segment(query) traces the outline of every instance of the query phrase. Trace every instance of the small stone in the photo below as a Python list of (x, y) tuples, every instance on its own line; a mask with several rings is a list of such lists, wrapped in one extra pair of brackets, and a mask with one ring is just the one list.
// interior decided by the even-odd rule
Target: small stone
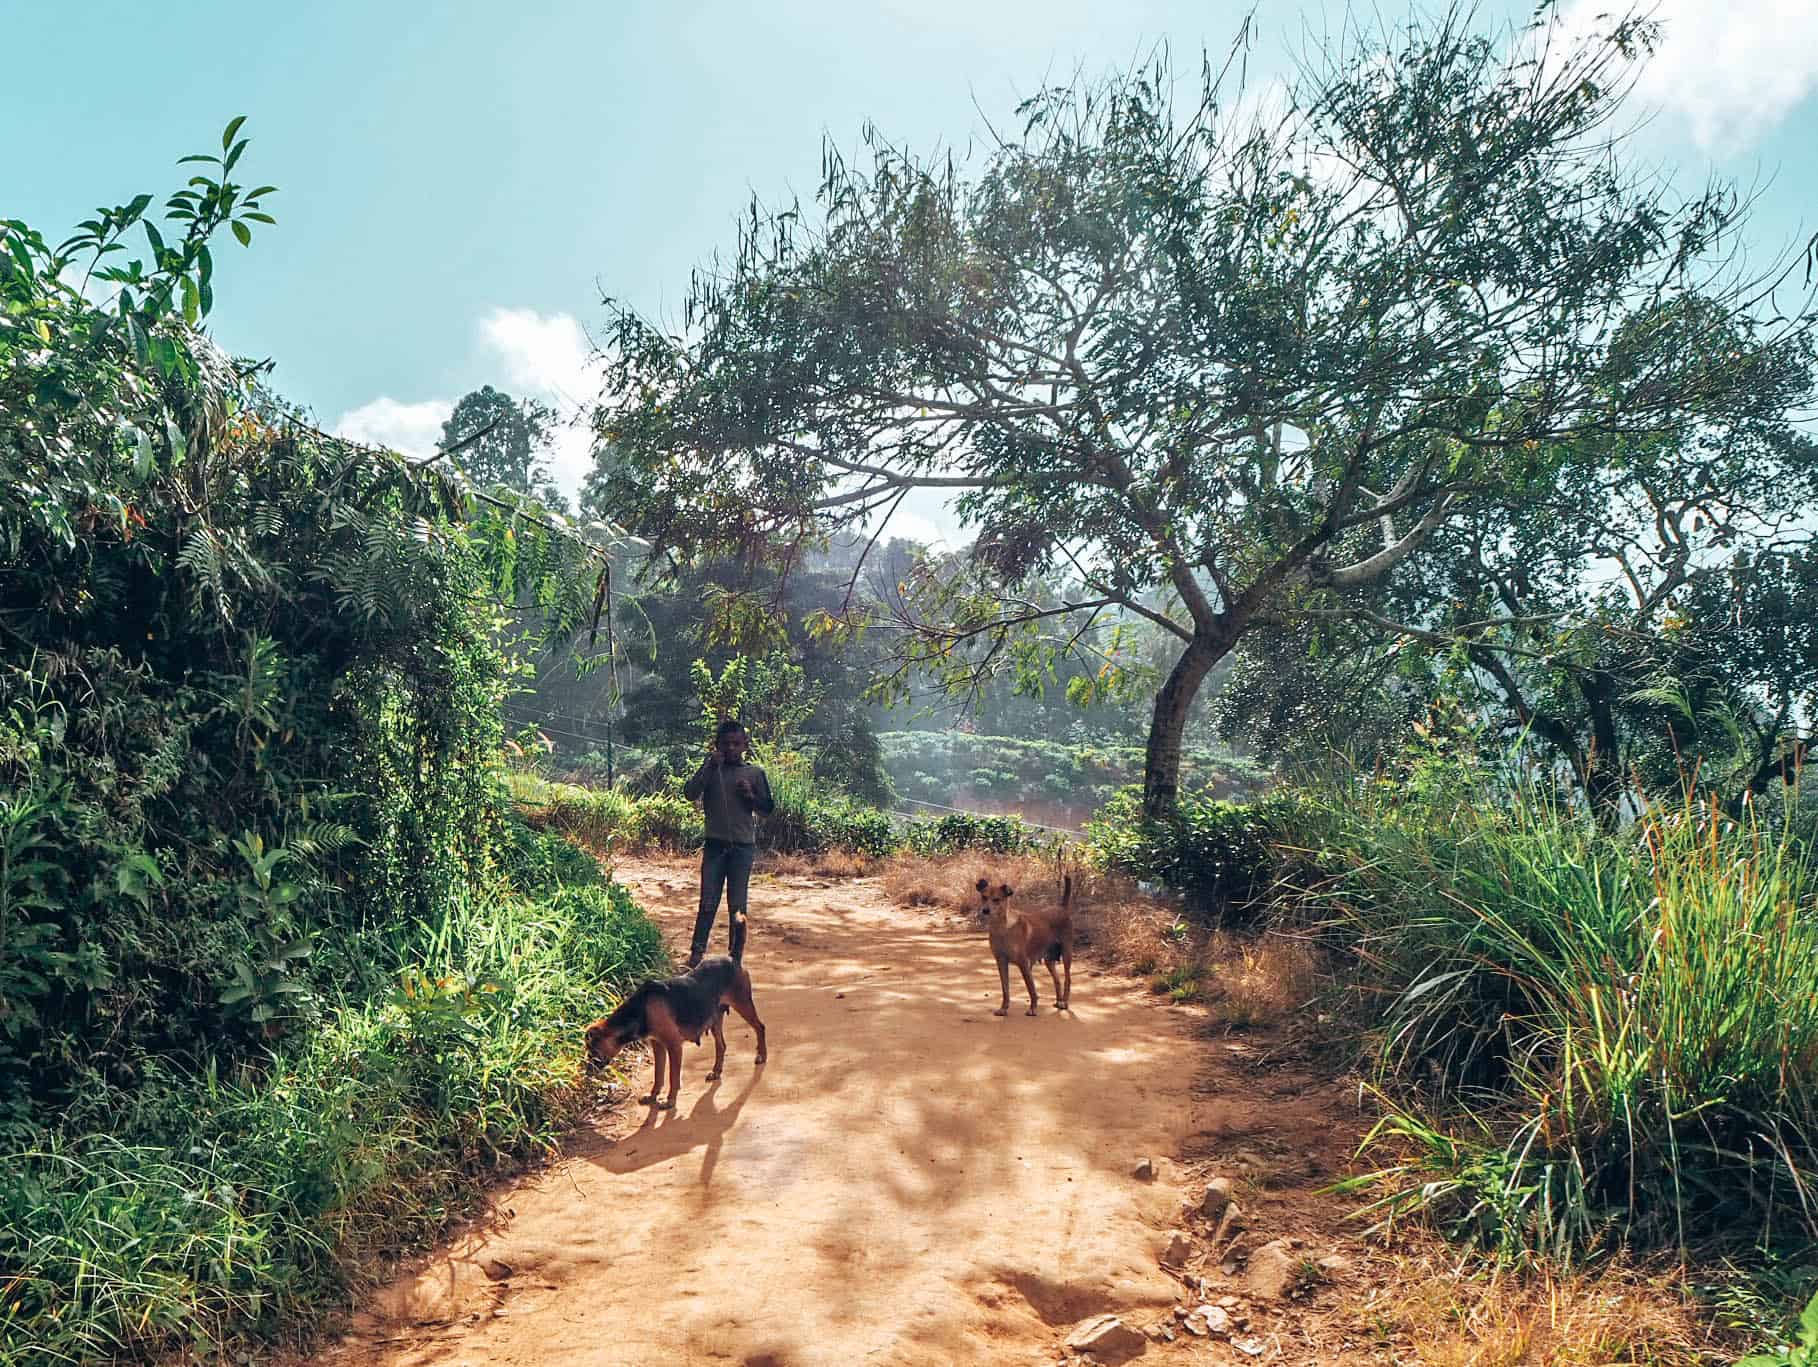
[(1296, 1263), (1287, 1240), (1279, 1239), (1263, 1245), (1250, 1254), (1246, 1276), (1246, 1288), (1252, 1296), (1265, 1300), (1285, 1299), (1297, 1284)]
[(1319, 1259), (1317, 1265), (1320, 1271), (1329, 1278), (1336, 1279), (1347, 1275), (1352, 1269), (1351, 1260), (1340, 1254), (1330, 1254)]
[(1202, 1324), (1209, 1333), (1217, 1335), (1227, 1334), (1230, 1329), (1230, 1317), (1224, 1309), (1213, 1305), (1201, 1305), (1188, 1320), (1189, 1327), (1196, 1322)]
[(514, 1269), (508, 1264), (496, 1259), (489, 1259), (483, 1266), (483, 1271), (487, 1278), (495, 1282), (506, 1280), (513, 1275)]
[(1187, 1317), (1183, 1323), (1183, 1329), (1197, 1337), (1207, 1337), (1208, 1329), (1203, 1319), (1196, 1313)]
[(1156, 1160), (1152, 1157), (1145, 1157), (1137, 1163), (1133, 1175), (1137, 1180), (1145, 1182), (1153, 1181), (1157, 1173)]
[(1172, 1236), (1160, 1260), (1165, 1264), (1178, 1267), (1184, 1266), (1193, 1253), (1192, 1241), (1186, 1235), (1177, 1231)]
[(1259, 1356), (1265, 1351), (1265, 1343), (1253, 1337), (1249, 1338), (1232, 1340), (1232, 1345), (1247, 1355), (1252, 1357)]
[(1228, 1177), (1218, 1176), (1208, 1182), (1201, 1201), (1200, 1212), (1208, 1219), (1219, 1220), (1233, 1201), (1233, 1185)]
[(1245, 1228), (1245, 1221), (1240, 1206), (1234, 1200), (1227, 1204), (1217, 1226), (1213, 1239), (1214, 1244), (1222, 1244)]
[(1226, 1295), (1219, 1298), (1216, 1303), (1218, 1307), (1228, 1310), (1236, 1309), (1242, 1305), (1241, 1298), (1234, 1295)]
[(1113, 1360), (1142, 1352), (1148, 1343), (1143, 1335), (1123, 1322), (1113, 1313), (1088, 1319), (1075, 1328), (1066, 1341), (1066, 1347), (1077, 1353), (1087, 1353)]

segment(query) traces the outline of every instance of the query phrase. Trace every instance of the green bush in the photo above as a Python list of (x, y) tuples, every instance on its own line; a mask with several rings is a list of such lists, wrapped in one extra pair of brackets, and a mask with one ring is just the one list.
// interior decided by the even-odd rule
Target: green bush
[(980, 815), (969, 813), (949, 813), (931, 821), (918, 821), (908, 828), (906, 843), (911, 852), (924, 857), (935, 857), (970, 850), (980, 850), (1000, 854), (1013, 854), (1038, 850), (1053, 842), (1044, 833), (1014, 817)]
[(1235, 803), (1184, 793), (1172, 818), (1158, 822), (1141, 819), (1141, 789), (1120, 789), (1087, 827), (1088, 846), (1098, 866), (1179, 891), (1198, 915), (1222, 920), (1251, 921), (1262, 912), (1287, 864), (1285, 852), (1305, 814), (1302, 803), (1291, 795), (1273, 795), (1246, 803)]
[(1468, 793), (1454, 783), (1430, 798), (1411, 785), (1361, 784), (1327, 799), (1325, 843), (1342, 857), (1344, 873), (1319, 901), (1375, 982), (1369, 997), (1385, 1001), (1378, 1080), (1392, 1106), (1379, 1132), (1402, 1157), (1377, 1179), (1382, 1210), (1431, 1209), (1458, 1231), (1508, 1252), (1536, 1249), (1564, 1259), (1613, 1240), (1641, 1247), (1768, 1243), (1777, 1231), (1818, 1232), (1810, 1207), (1793, 1195), (1818, 1181), (1818, 884), (1801, 856), (1749, 819), (1735, 821), (1697, 804), (1649, 812), (1615, 836), (1524, 788), (1467, 773)]
[(484, 1176), (556, 1143), (586, 1099), (577, 1085), (579, 1028), (627, 986), (664, 967), (660, 935), (619, 884), (600, 885), (596, 871), (591, 885), (563, 886), (545, 899), (467, 903), (436, 928), (431, 955), (398, 961), (386, 993), (330, 1006), (313, 1029), (259, 1070), (153, 1080), (169, 1096), (156, 1141), (54, 1136), (41, 1146), (7, 1156), (8, 1181), (0, 1186), (0, 1270), (9, 1292), (0, 1320), (0, 1363), (74, 1363), (184, 1349), (207, 1354), (243, 1336), (318, 1317), (368, 1253), (429, 1238), (472, 1201)]
[(759, 840), (767, 848), (785, 852), (816, 854), (842, 850), (878, 857), (890, 854), (901, 845), (888, 815), (837, 793), (817, 793), (813, 779), (784, 770), (770, 776), (776, 808), (762, 823)]
[[(500, 491), (480, 501), (448, 473), (322, 435), (261, 390), (198, 329), (213, 300), (211, 234), (229, 227), (244, 243), (270, 222), (232, 172), (245, 149), (236, 122), (154, 224), (149, 193), (100, 212), (58, 248), (21, 223), (0, 219), (0, 656), (0, 1171), (0, 1363), (83, 1362), (219, 1345), (289, 1319), (315, 1322), (362, 1255), (438, 1230), (496, 1165), (547, 1144), (574, 1113), (576, 1030), (617, 985), (654, 966), (655, 930), (577, 854), (517, 828), (499, 774), (506, 665), (495, 642), (504, 609), (533, 605), (555, 637), (592, 607), (594, 553)], [(99, 311), (72, 282), (107, 281), (115, 302)]]

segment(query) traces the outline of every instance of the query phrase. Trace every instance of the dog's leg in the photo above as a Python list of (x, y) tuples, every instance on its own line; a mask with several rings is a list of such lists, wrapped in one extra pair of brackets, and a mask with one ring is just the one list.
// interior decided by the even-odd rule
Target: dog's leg
[(655, 1105), (663, 1088), (667, 1055), (667, 1046), (659, 1039), (653, 1039), (651, 1051), (654, 1065), (654, 1078), (651, 1092), (640, 1100), (641, 1104)]
[(713, 1067), (705, 1079), (710, 1082), (717, 1081), (721, 1076), (726, 1047), (723, 1029), (724, 1007), (715, 1010), (711, 1027), (715, 1045), (715, 1057)]
[(670, 1076), (667, 1096), (664, 1101), (657, 1103), (657, 1109), (674, 1110), (678, 1093), (682, 1063), (681, 1050), (681, 1043), (678, 1039), (666, 1046), (669, 1054)]
[(755, 1063), (760, 1065), (766, 1063), (767, 1055), (765, 1026), (757, 1014), (748, 977), (736, 984), (730, 1003), (733, 1009), (753, 1028), (757, 1035), (757, 1051)]
[(1064, 941), (1062, 948), (1062, 958), (1064, 969), (1064, 983), (1062, 994), (1061, 1007), (1070, 1011), (1071, 965), (1072, 954), (1070, 941)]
[(1044, 956), (1044, 961), (1050, 974), (1054, 990), (1054, 998), (1057, 1010), (1065, 1010), (1066, 1002), (1060, 979), (1056, 959)]
[(1008, 961), (1006, 956), (999, 955), (996, 960), (999, 973), (1002, 997), (1000, 1006), (992, 1013), (997, 1016), (1007, 1016), (1009, 996)]
[(1038, 1015), (1037, 1002), (1037, 995), (1029, 964), (1025, 961), (1019, 961), (1018, 967), (1029, 995), (1030, 1004), (1026, 1014), (1031, 1016)]

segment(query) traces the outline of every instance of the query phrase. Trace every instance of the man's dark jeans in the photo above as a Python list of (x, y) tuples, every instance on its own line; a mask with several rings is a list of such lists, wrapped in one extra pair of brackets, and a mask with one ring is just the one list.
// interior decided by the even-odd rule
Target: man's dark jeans
[(734, 844), (708, 838), (703, 849), (700, 900), (690, 951), (690, 965), (696, 963), (706, 951), (720, 903), (723, 888), (728, 906), (728, 927), (729, 949), (735, 951), (742, 940), (742, 932), (735, 922), (733, 913), (746, 913), (749, 881), (755, 857), (755, 845)]

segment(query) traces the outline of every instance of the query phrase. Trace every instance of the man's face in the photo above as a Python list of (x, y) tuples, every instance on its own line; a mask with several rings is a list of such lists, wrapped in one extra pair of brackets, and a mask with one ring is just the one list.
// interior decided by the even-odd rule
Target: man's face
[(742, 763), (748, 747), (748, 736), (741, 730), (734, 730), (721, 737), (719, 742), (723, 759), (730, 763)]

